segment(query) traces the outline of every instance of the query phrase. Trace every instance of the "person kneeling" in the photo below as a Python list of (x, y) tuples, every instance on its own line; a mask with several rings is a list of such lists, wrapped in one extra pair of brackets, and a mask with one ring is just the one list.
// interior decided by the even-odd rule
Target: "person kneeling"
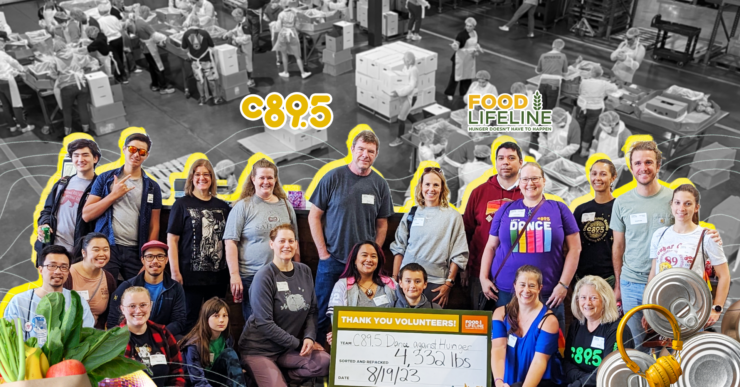
[(543, 282), (542, 272), (534, 266), (524, 265), (516, 271), (514, 287), (514, 297), (507, 305), (497, 308), (493, 313), (492, 329), (491, 366), (494, 378), (495, 387), (516, 387), (525, 386), (554, 387), (560, 385), (561, 366), (558, 350), (559, 327), (557, 318), (548, 318), (555, 314), (547, 308), (540, 299)]
[(428, 309), (442, 309), (441, 306), (428, 300), (423, 293), (427, 286), (427, 274), (424, 268), (420, 265), (416, 263), (410, 263), (401, 268), (399, 275), (400, 281), (400, 288), (395, 289), (397, 298), (393, 307), (398, 308)]

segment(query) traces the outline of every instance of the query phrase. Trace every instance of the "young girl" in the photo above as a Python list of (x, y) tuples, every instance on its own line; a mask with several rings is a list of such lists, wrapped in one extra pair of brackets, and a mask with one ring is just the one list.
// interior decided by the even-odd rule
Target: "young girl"
[(204, 303), (201, 309), (198, 321), (193, 329), (179, 342), (184, 358), (186, 378), (186, 386), (202, 387), (242, 385), (244, 382), (237, 354), (233, 349), (233, 341), (229, 336), (229, 311), (227, 303), (218, 297), (213, 297)]
[[(726, 257), (721, 246), (708, 235), (705, 228), (699, 226), (699, 220), (698, 216), (700, 195), (697, 189), (689, 184), (683, 184), (674, 190), (671, 202), (671, 210), (676, 222), (673, 226), (660, 228), (653, 234), (650, 251), (650, 257), (654, 260), (649, 277), (648, 282), (654, 278), (659, 272), (675, 267), (691, 269), (704, 278), (709, 278), (705, 274), (705, 264), (709, 261), (718, 278), (718, 283), (710, 317), (707, 322), (706, 327), (712, 326), (719, 318), (728, 295), (731, 279)], [(643, 327), (647, 322), (643, 316)], [(691, 267), (694, 260), (698, 261)]]

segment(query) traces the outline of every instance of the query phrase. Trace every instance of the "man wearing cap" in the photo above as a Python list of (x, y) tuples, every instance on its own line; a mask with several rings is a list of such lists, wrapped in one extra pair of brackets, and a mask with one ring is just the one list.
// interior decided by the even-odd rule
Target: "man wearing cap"
[(552, 110), (552, 132), (542, 132), (539, 138), (539, 152), (543, 155), (537, 160), (540, 165), (545, 165), (553, 161), (559, 157), (570, 158), (579, 148), (581, 144), (581, 133), (579, 124), (569, 113), (560, 107), (557, 107)]
[(644, 58), (646, 51), (645, 47), (640, 43), (639, 34), (639, 29), (633, 27), (629, 29), (625, 35), (625, 39), (611, 55), (611, 60), (616, 62), (612, 69), (613, 73), (622, 84), (632, 84), (634, 73), (636, 72)]
[(463, 216), (464, 225), (469, 248), (469, 256), (468, 265), (465, 271), (460, 274), (463, 287), (470, 286), (471, 309), (478, 310), (483, 309), (485, 304), (485, 297), (481, 297), (482, 292), (479, 276), (482, 255), (488, 239), (492, 220), (495, 213), (506, 201), (522, 200), (523, 196), (519, 188), (519, 171), (523, 164), (522, 150), (515, 142), (504, 142), (496, 148), (495, 161), (497, 173), (471, 192)]
[(157, 240), (145, 243), (141, 250), (141, 260), (145, 270), (135, 277), (124, 282), (120, 285), (111, 298), (107, 323), (108, 327), (119, 326), (122, 318), (120, 308), (121, 298), (125, 290), (133, 286), (145, 287), (150, 292), (152, 303), (150, 320), (158, 324), (165, 325), (168, 331), (175, 336), (185, 335), (186, 319), (186, 306), (184, 289), (178, 282), (163, 274), (168, 261), (168, 245)]

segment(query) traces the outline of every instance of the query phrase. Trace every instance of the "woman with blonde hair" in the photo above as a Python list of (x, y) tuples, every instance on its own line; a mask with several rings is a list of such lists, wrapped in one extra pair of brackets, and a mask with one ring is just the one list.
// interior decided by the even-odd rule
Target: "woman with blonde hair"
[[(231, 271), (231, 288), (236, 302), (241, 302), (245, 322), (252, 313), (250, 304), (249, 289), (257, 271), (272, 261), (273, 255), (269, 244), (270, 240), (269, 236), (270, 230), (281, 224), (290, 223), (297, 231), (298, 227), (294, 210), (288, 201), (287, 196), (280, 184), (277, 165), (266, 159), (260, 159), (253, 166), (250, 174), (245, 183), (239, 200), (234, 204), (227, 221), (224, 236), (227, 261), (234, 261), (239, 263), (238, 276), (235, 271)], [(299, 261), (300, 253), (296, 251), (295, 260)]]
[[(589, 275), (584, 277), (576, 284), (571, 304), (572, 313), (575, 319), (571, 324), (566, 340), (565, 358), (563, 365), (568, 387), (596, 386), (596, 370), (606, 356), (616, 350), (616, 336), (620, 318), (614, 293), (610, 285), (601, 277)], [(624, 334), (626, 348), (635, 348), (629, 328), (625, 327)]]
[(394, 261), (393, 276), (396, 280), (401, 267), (413, 262), (420, 264), (427, 271), (429, 284), (423, 293), (428, 299), (444, 307), (447, 302), (458, 272), (465, 269), (468, 259), (468, 248), (462, 215), (448, 204), (449, 191), (442, 168), (429, 167), (424, 169), (415, 191), (415, 200), (417, 204), (403, 218), (397, 229), (395, 239), (390, 248), (395, 257)]
[(223, 297), (227, 290), (227, 285), (230, 271), (238, 279), (238, 260), (227, 261), (224, 251), (223, 235), (230, 208), (227, 203), (216, 197), (216, 175), (210, 162), (204, 158), (195, 161), (190, 169), (185, 185), (185, 195), (174, 202), (170, 214), (167, 232), (168, 255), (172, 279), (183, 285), (186, 301), (187, 318), (185, 331), (190, 329), (195, 324), (203, 302), (213, 297)]

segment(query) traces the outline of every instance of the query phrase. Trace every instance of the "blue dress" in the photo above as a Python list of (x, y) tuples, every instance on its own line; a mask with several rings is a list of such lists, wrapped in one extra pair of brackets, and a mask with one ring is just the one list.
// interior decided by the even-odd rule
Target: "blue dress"
[[(504, 382), (509, 385), (525, 381), (527, 374), (536, 352), (542, 353), (550, 356), (547, 367), (541, 380), (549, 380), (559, 385), (562, 381), (562, 372), (560, 359), (558, 353), (558, 334), (549, 333), (542, 330), (540, 326), (548, 308), (543, 306), (540, 312), (531, 325), (524, 337), (514, 335), (517, 339), (514, 347), (507, 344), (506, 350)], [(492, 320), (492, 339), (503, 338), (508, 339), (510, 326), (506, 318), (502, 321)]]

